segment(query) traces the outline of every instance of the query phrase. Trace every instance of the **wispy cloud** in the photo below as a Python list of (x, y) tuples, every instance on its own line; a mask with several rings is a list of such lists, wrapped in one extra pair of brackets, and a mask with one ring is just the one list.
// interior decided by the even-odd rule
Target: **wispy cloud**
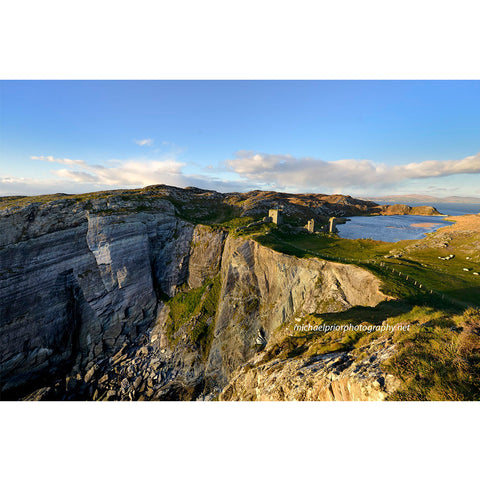
[(97, 175), (86, 172), (78, 171), (73, 171), (66, 169), (62, 169), (55, 172), (59, 177), (79, 183), (102, 183)]
[[(53, 193), (81, 193), (98, 190), (121, 188), (135, 188), (155, 184), (167, 184), (182, 187), (192, 186), (226, 192), (231, 191), (244, 191), (250, 188), (249, 183), (244, 181), (226, 180), (213, 175), (193, 175), (185, 174), (182, 169), (187, 165), (173, 158), (162, 160), (142, 161), (133, 159), (128, 161), (116, 160), (109, 161), (107, 165), (92, 165), (85, 162), (81, 163), (82, 170), (65, 168), (53, 171), (56, 177), (49, 179), (42, 179), (15, 177), (0, 177), (0, 195), (29, 195)], [(74, 166), (69, 163), (65, 165)]]
[[(0, 195), (31, 193), (31, 189), (26, 185), (30, 185), (40, 193), (58, 192), (63, 182), (71, 189), (72, 185), (83, 185), (88, 189), (126, 187), (136, 187), (149, 185), (157, 183), (185, 184), (184, 177), (182, 170), (185, 164), (176, 160), (173, 156), (162, 160), (110, 160), (104, 165), (90, 164), (83, 160), (76, 160), (41, 155), (43, 156), (31, 156), (31, 160), (37, 160), (65, 165), (67, 167), (51, 171), (57, 178), (41, 180), (32, 178), (14, 177), (0, 177)], [(81, 170), (73, 169), (80, 166)], [(18, 190), (14, 190), (17, 185)]]
[(102, 165), (91, 164), (83, 160), (74, 160), (49, 156), (32, 156), (32, 160), (39, 160), (62, 165), (66, 167), (50, 171), (55, 177), (51, 179), (40, 180), (31, 178), (9, 177), (0, 177), (0, 195), (28, 194), (37, 193), (53, 193), (61, 191), (77, 192), (113, 188), (133, 188), (156, 184), (168, 184), (183, 187), (190, 186), (227, 191), (247, 188), (246, 182), (227, 180), (216, 177), (214, 171), (209, 175), (197, 175), (187, 174), (183, 171), (187, 164), (177, 160), (174, 154), (168, 154), (159, 159), (153, 160), (133, 159), (123, 160), (113, 159), (109, 160)]
[(140, 146), (152, 146), (154, 142), (154, 140), (150, 138), (145, 138), (147, 139), (136, 140), (135, 143), (136, 143)]
[(247, 151), (239, 151), (235, 159), (227, 160), (227, 166), (241, 177), (249, 181), (262, 185), (267, 185), (273, 188), (311, 189), (320, 190), (330, 188), (361, 187), (371, 187), (377, 185), (389, 185), (398, 183), (406, 180), (439, 177), (465, 173), (480, 173), (480, 153), (462, 159), (445, 161), (435, 160), (391, 166), (362, 159), (347, 159), (335, 161), (327, 161), (306, 157), (298, 158), (288, 155), (261, 154)]
[(46, 161), (52, 163), (58, 163), (68, 165), (72, 165), (83, 166), (87, 163), (86, 162), (82, 160), (74, 160), (66, 158), (55, 158), (52, 156), (31, 156), (30, 158), (33, 160), (37, 160)]

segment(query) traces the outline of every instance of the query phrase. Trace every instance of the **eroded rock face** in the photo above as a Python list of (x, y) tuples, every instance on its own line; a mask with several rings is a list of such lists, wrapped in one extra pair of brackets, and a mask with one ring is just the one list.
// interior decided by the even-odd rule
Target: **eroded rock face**
[(381, 401), (398, 388), (399, 382), (396, 378), (382, 370), (380, 365), (395, 353), (395, 346), (379, 344), (375, 342), (366, 349), (364, 358), (360, 360), (350, 353), (331, 353), (306, 359), (273, 360), (266, 363), (262, 363), (262, 355), (258, 355), (254, 361), (238, 369), (232, 379), (219, 396), (219, 400), (237, 401)]
[(212, 278), (219, 272), (220, 268), (225, 240), (227, 236), (227, 232), (223, 230), (216, 230), (204, 225), (197, 225), (192, 237), (191, 254), (189, 258), (188, 281), (189, 288), (199, 288), (207, 279)]
[(294, 317), (316, 312), (320, 313), (346, 310), (355, 305), (373, 306), (389, 298), (380, 291), (380, 281), (370, 273), (356, 266), (340, 264), (316, 259), (302, 259), (279, 253), (262, 246), (255, 241), (229, 237), (226, 242), (222, 263), (222, 281), (221, 302), (217, 313), (215, 335), (207, 365), (206, 376), (212, 378), (214, 384), (224, 385), (236, 368), (244, 363), (255, 354), (257, 346), (256, 337), (261, 330), (267, 343), (273, 333), (279, 326), (294, 322)]
[[(177, 218), (173, 207), (168, 201), (157, 201), (155, 212), (123, 213), (104, 215), (95, 213), (95, 209), (83, 210), (77, 205), (73, 211), (69, 204), (51, 207), (33, 206), (11, 213), (3, 211), (0, 217), (0, 347), (0, 377), (3, 394), (28, 385), (40, 378), (52, 377), (75, 366), (78, 370), (118, 350), (124, 342), (133, 342), (154, 320), (160, 291), (172, 296), (179, 285), (191, 277), (193, 282), (199, 282), (212, 268), (212, 255), (205, 257), (195, 253), (197, 249), (193, 247), (194, 271), (189, 277), (189, 262), (192, 238), (202, 239), (203, 229)], [(125, 206), (120, 202), (107, 205), (110, 209)]]

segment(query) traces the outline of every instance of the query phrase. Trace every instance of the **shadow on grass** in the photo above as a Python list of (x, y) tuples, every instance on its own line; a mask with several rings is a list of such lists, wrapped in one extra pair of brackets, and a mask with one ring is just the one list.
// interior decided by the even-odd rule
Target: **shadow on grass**
[(359, 306), (353, 307), (343, 312), (321, 313), (314, 313), (312, 317), (321, 319), (324, 321), (339, 324), (351, 323), (356, 325), (365, 322), (376, 325), (380, 325), (386, 320), (391, 317), (395, 317), (410, 312), (415, 305), (404, 300), (391, 300), (380, 302), (376, 307)]
[(473, 306), (480, 306), (480, 286), (478, 287), (470, 287), (461, 289), (449, 290), (444, 291), (444, 295)]

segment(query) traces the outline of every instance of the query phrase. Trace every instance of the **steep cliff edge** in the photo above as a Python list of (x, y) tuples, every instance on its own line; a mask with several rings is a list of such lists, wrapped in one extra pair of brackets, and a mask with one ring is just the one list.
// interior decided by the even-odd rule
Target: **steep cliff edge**
[[(249, 239), (227, 237), (223, 242), (224, 232), (203, 227), (198, 228), (191, 248), (189, 266), (196, 276), (200, 272), (216, 275), (214, 281), (207, 279), (201, 286), (191, 289), (186, 288), (170, 300), (160, 302), (156, 321), (132, 348), (123, 347), (109, 362), (89, 368), (83, 388), (85, 398), (104, 399), (207, 399), (215, 398), (229, 382), (236, 369), (254, 357), (260, 348), (265, 348), (277, 339), (277, 331), (292, 329), (297, 317), (315, 313), (345, 310), (354, 305), (374, 305), (388, 298), (379, 291), (380, 282), (369, 273), (357, 267), (310, 259), (304, 260), (275, 252)], [(218, 254), (209, 258), (199, 254), (205, 247), (205, 240)], [(218, 265), (218, 270), (212, 269), (212, 265)], [(191, 309), (185, 308), (193, 301)]]
[(258, 347), (257, 339), (260, 333), (260, 341), (267, 344), (278, 327), (289, 325), (293, 327), (294, 319), (313, 313), (320, 313), (345, 310), (355, 305), (373, 306), (388, 298), (380, 290), (380, 281), (367, 271), (352, 265), (346, 265), (314, 259), (301, 259), (276, 252), (260, 245), (254, 241), (229, 237), (226, 242), (222, 264), (222, 287), (216, 321), (215, 331), (206, 370), (206, 377), (216, 385), (225, 385), (235, 369), (244, 363), (255, 354)]
[[(107, 206), (99, 202), (88, 209), (80, 205), (72, 212), (71, 205), (61, 202), (56, 205), (33, 205), (12, 214), (2, 212), (0, 235), (0, 320), (1, 381), (4, 392), (34, 382), (40, 377), (56, 375), (75, 364), (80, 369), (97, 358), (111, 354), (126, 341), (134, 341), (142, 330), (154, 320), (159, 290), (172, 295), (177, 285), (184, 282), (187, 272), (182, 263), (189, 250), (194, 227), (176, 217), (173, 206), (168, 202), (157, 202), (155, 213), (104, 215), (101, 210)], [(124, 202), (112, 202), (108, 207), (125, 206)]]

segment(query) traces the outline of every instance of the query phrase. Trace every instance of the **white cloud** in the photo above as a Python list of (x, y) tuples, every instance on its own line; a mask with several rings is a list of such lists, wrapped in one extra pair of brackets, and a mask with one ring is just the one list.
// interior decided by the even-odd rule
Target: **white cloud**
[(406, 180), (437, 177), (466, 173), (480, 173), (480, 153), (460, 160), (436, 161), (436, 160), (392, 166), (377, 164), (369, 160), (346, 159), (335, 161), (326, 161), (307, 157), (299, 158), (288, 155), (281, 155), (261, 154), (245, 151), (239, 151), (235, 159), (227, 160), (227, 166), (243, 178), (256, 183), (282, 189), (289, 188), (297, 190), (312, 189), (316, 190), (337, 189), (342, 189), (346, 187), (371, 187), (377, 185), (384, 186), (398, 183)]
[(140, 146), (152, 146), (154, 142), (154, 140), (150, 138), (145, 138), (147, 139), (136, 140), (135, 143), (136, 143)]
[[(203, 174), (185, 173), (184, 168), (194, 173), (198, 166), (179, 162), (172, 153), (160, 160), (110, 160), (101, 165), (90, 164), (84, 161), (50, 156), (33, 156), (32, 159), (60, 164), (65, 167), (52, 171), (54, 178), (44, 180), (9, 177), (0, 178), (0, 195), (36, 194), (61, 192), (74, 193), (117, 188), (136, 188), (154, 184), (167, 184), (182, 187), (191, 186), (222, 191), (244, 191), (256, 189), (267, 189), (296, 192), (344, 193), (354, 195), (375, 195), (391, 193), (421, 193), (436, 188), (448, 187), (452, 193), (454, 187), (459, 194), (473, 194), (478, 184), (472, 174), (480, 173), (480, 154), (458, 160), (430, 161), (391, 166), (366, 160), (348, 159), (329, 162), (313, 158), (298, 158), (288, 155), (261, 154), (245, 151), (239, 151), (236, 158), (225, 162), (227, 169), (207, 165), (203, 170)], [(455, 180), (446, 177), (457, 174)], [(437, 178), (433, 183), (430, 178)]]
[(173, 160), (142, 162), (131, 160), (127, 162), (114, 161), (112, 167), (96, 166), (87, 165), (83, 171), (64, 169), (54, 171), (56, 178), (40, 180), (32, 178), (10, 177), (0, 177), (0, 196), (17, 195), (34, 195), (60, 193), (84, 193), (94, 191), (121, 188), (136, 188), (156, 184), (164, 184), (182, 187), (193, 186), (225, 192), (238, 191), (245, 191), (250, 189), (250, 184), (244, 181), (224, 180), (213, 176), (197, 175), (187, 175), (182, 172), (183, 164)]
[(86, 172), (78, 171), (73, 171), (66, 169), (62, 169), (55, 172), (58, 176), (75, 182), (84, 183), (101, 183), (99, 177), (95, 175)]
[(73, 165), (84, 166), (85, 162), (82, 160), (74, 160), (66, 158), (55, 158), (52, 156), (31, 156), (30, 158), (33, 160), (39, 160), (46, 161), (52, 163), (58, 163), (68, 165)]
[(54, 173), (59, 176), (66, 179), (81, 183), (87, 183), (108, 185), (115, 186), (144, 186), (156, 183), (165, 183), (173, 177), (180, 175), (184, 164), (172, 159), (157, 161), (136, 161), (134, 160), (113, 162), (112, 166), (92, 165), (85, 164), (82, 171), (75, 171), (67, 169), (56, 170)]
[(40, 180), (31, 178), (15, 177), (0, 177), (0, 196), (19, 195), (36, 195), (58, 193), (82, 193), (88, 191), (88, 189), (82, 188), (82, 185), (75, 182), (66, 181), (62, 179), (44, 179)]
[[(31, 159), (63, 164), (67, 167), (51, 171), (56, 178), (45, 180), (40, 180), (31, 178), (7, 177), (0, 178), (0, 195), (33, 194), (64, 192), (70, 192), (77, 193), (102, 189), (129, 188), (135, 188), (155, 184), (168, 184), (182, 187), (193, 186), (209, 189), (215, 189), (223, 191), (242, 190), (248, 189), (247, 182), (225, 181), (212, 175), (207, 176), (199, 175), (187, 175), (182, 171), (186, 164), (178, 161), (172, 155), (160, 160), (121, 160), (113, 159), (108, 161), (103, 165), (89, 164), (82, 160), (74, 160), (58, 158), (51, 156), (35, 156)], [(82, 170), (72, 168), (78, 165)]]

